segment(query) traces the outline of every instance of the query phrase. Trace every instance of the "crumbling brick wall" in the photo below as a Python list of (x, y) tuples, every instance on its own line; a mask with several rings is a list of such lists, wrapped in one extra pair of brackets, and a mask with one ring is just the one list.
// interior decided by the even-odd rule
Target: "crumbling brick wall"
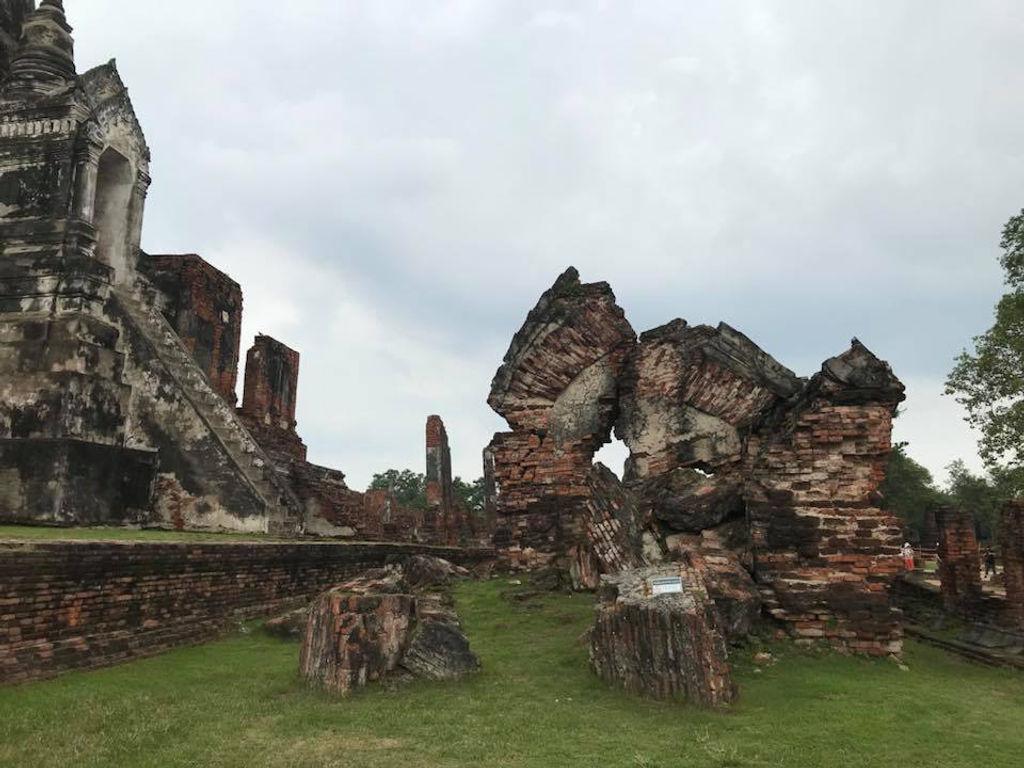
[(1009, 501), (1002, 510), (999, 533), (1007, 604), (1006, 617), (1010, 624), (1020, 630), (1024, 631), (1024, 501)]
[(307, 454), (306, 447), (296, 432), (296, 410), (300, 354), (273, 338), (260, 334), (247, 353), (242, 405), (238, 414), (259, 444), (277, 461), (287, 462), (292, 459), (304, 461)]
[(267, 614), (286, 606), (311, 600), (316, 594), (369, 568), (382, 566), (392, 558), (427, 552), (465, 565), (485, 556), (486, 552), (397, 544), (208, 543), (0, 542), (0, 670), (0, 683), (12, 683), (48, 677), (66, 670), (100, 667), (210, 639), (234, 621)]
[(513, 564), (540, 565), (555, 561), (577, 542), (581, 531), (578, 521), (590, 492), (587, 483), (595, 452), (609, 440), (617, 408), (617, 381), (636, 337), (607, 283), (582, 284), (577, 271), (571, 267), (545, 292), (514, 339), (492, 384), (488, 404), (507, 420), (513, 431), (496, 434), (485, 452), (485, 478), (489, 491), (488, 512), (495, 520), (495, 543)]
[(240, 349), (242, 310), (242, 292), (239, 284), (195, 254), (179, 255), (152, 255), (143, 257), (141, 266), (165, 298), (163, 312), (214, 388), (230, 405), (235, 405)]
[[(902, 629), (888, 592), (899, 567), (900, 528), (894, 517), (880, 509), (880, 488), (891, 447), (891, 418), (905, 391), (888, 366), (855, 340), (847, 352), (827, 361), (811, 380), (802, 380), (729, 325), (691, 327), (679, 319), (635, 337), (607, 284), (583, 284), (571, 268), (543, 296), (515, 337), (493, 383), (488, 403), (508, 420), (514, 431), (497, 434), (483, 456), (490, 504), (497, 517), (493, 545), (510, 563), (530, 567), (556, 563), (569, 570), (578, 584), (593, 584), (599, 572), (613, 572), (650, 558), (677, 558), (701, 565), (710, 591), (729, 594), (745, 627), (760, 603), (753, 582), (738, 573), (746, 566), (754, 572), (770, 613), (802, 640), (820, 639), (855, 650), (881, 655), (900, 651)], [(593, 451), (607, 440), (612, 423), (630, 452), (622, 487), (618, 482), (594, 482)], [(625, 497), (632, 523), (617, 529), (607, 511)], [(733, 586), (720, 591), (714, 581), (729, 573)], [(734, 535), (738, 524), (747, 535)]]
[(977, 614), (983, 597), (981, 581), (979, 545), (977, 541), (974, 518), (969, 511), (954, 507), (936, 508), (936, 520), (938, 525), (941, 591), (947, 609), (969, 616)]
[(830, 391), (826, 380), (810, 386), (813, 393), (800, 408), (750, 439), (747, 503), (755, 556), (755, 577), (766, 589), (766, 606), (773, 617), (785, 623), (797, 638), (826, 641), (879, 656), (900, 651), (902, 632), (900, 619), (891, 602), (891, 581), (899, 571), (900, 527), (895, 517), (879, 508), (879, 491), (891, 445), (891, 423), (897, 395), (874, 394), (860, 402), (844, 402), (845, 387)]

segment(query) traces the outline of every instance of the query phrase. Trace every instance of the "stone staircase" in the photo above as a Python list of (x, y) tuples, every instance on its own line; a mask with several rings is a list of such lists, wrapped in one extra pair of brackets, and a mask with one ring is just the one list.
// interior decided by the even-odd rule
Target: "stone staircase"
[(125, 313), (153, 348), (171, 376), (227, 453), (243, 478), (266, 504), (270, 533), (300, 533), (303, 517), (301, 503), (269, 457), (253, 438), (230, 405), (215, 391), (173, 328), (156, 306), (156, 289), (142, 277), (132, 286), (116, 286), (112, 294)]

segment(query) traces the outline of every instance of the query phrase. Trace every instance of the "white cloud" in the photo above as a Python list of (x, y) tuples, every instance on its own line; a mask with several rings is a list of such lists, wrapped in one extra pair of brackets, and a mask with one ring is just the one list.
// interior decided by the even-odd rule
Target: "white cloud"
[(906, 380), (908, 398), (894, 424), (894, 441), (904, 441), (908, 443), (908, 453), (916, 460), (930, 469), (938, 485), (944, 485), (948, 479), (947, 466), (958, 459), (964, 460), (970, 469), (979, 473), (984, 471), (982, 463), (977, 455), (977, 434), (964, 420), (964, 410), (953, 398), (944, 395), (944, 382), (940, 380), (914, 378)]

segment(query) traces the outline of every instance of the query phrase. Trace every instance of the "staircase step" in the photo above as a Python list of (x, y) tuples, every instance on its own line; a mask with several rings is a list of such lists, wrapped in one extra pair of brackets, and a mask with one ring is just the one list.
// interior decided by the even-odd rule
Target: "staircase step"
[(161, 360), (170, 371), (250, 484), (255, 488), (269, 506), (278, 507), (287, 519), (296, 518), (291, 507), (299, 502), (281, 490), (283, 480), (249, 436), (233, 409), (228, 406), (197, 367), (195, 362), (165, 318), (155, 306), (156, 292), (142, 284), (131, 294), (117, 293), (123, 305), (146, 336), (157, 349)]

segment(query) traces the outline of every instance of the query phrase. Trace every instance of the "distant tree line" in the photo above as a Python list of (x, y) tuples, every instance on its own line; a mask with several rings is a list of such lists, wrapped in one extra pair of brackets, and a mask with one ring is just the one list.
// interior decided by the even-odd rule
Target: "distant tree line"
[[(1019, 493), (1014, 475), (998, 468), (985, 473), (973, 473), (961, 459), (947, 466), (948, 478), (945, 487), (938, 487), (931, 472), (908, 455), (906, 442), (895, 445), (889, 459), (887, 477), (881, 489), (884, 495), (883, 507), (897, 515), (919, 541), (923, 532), (925, 515), (928, 510), (945, 505), (963, 508), (974, 515), (978, 537), (991, 543), (997, 539), (999, 516), (1004, 502)], [(935, 543), (922, 541), (926, 546)]]
[[(406, 469), (402, 470), (390, 469), (373, 476), (368, 490), (389, 490), (400, 505), (413, 509), (427, 510), (428, 506), (426, 495), (426, 475)], [(453, 480), (453, 490), (456, 500), (461, 502), (468, 510), (476, 514), (482, 513), (484, 509), (484, 482), (482, 477), (468, 483), (456, 476)]]

